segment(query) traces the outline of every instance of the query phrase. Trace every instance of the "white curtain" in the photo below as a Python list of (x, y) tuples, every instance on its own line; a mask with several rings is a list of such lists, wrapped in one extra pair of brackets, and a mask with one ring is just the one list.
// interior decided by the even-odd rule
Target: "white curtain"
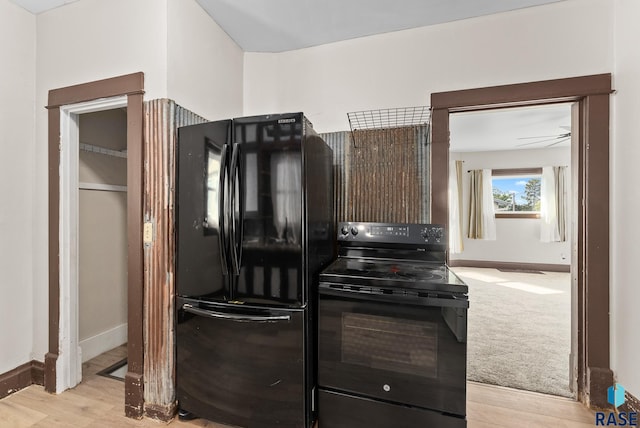
[(470, 170), (470, 193), (468, 238), (474, 239), (495, 240), (496, 236), (495, 218), (492, 185), (492, 176), (491, 169)]
[(554, 167), (548, 166), (543, 168), (541, 183), (541, 229), (540, 240), (543, 242), (563, 242), (567, 240), (567, 229), (566, 225), (567, 219), (567, 190), (566, 167), (562, 166), (558, 167)]
[(462, 220), (462, 176), (463, 160), (452, 161), (449, 170), (449, 250), (451, 254), (461, 253), (464, 249), (462, 234), (463, 225)]
[(271, 156), (271, 191), (273, 204), (274, 224), (278, 235), (277, 240), (291, 244), (299, 244), (301, 241), (301, 220), (302, 216), (301, 207), (301, 159), (299, 153), (286, 153), (276, 153)]

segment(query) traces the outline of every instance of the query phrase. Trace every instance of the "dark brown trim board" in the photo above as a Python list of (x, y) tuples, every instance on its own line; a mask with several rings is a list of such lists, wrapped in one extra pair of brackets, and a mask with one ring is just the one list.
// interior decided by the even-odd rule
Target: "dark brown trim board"
[[(578, 117), (572, 141), (572, 161), (575, 195), (572, 200), (577, 217), (575, 235), (577, 250), (573, 257), (577, 284), (577, 384), (579, 400), (594, 407), (606, 407), (606, 389), (613, 384), (613, 374), (610, 368), (609, 311), (609, 98), (611, 91), (611, 74), (596, 75), (437, 93), (431, 94), (432, 120), (432, 223), (448, 224), (448, 208), (449, 114), (455, 112), (562, 102), (577, 102)], [(583, 205), (578, 207), (577, 201), (583, 201)]]
[(478, 260), (449, 260), (448, 266), (453, 267), (469, 267), (482, 268), (505, 269), (516, 271), (536, 271), (559, 272), (570, 272), (570, 265), (554, 264), (527, 263), (513, 262), (488, 261)]
[(536, 168), (519, 168), (497, 169), (492, 169), (492, 176), (500, 176), (521, 175), (531, 175), (542, 174), (542, 170), (541, 166)]
[(495, 218), (516, 219), (536, 219), (540, 218), (540, 214), (535, 212), (500, 212), (495, 214)]
[(44, 363), (33, 360), (32, 361), (24, 364), (3, 374), (0, 374), (0, 399), (4, 398), (12, 393), (29, 386), (33, 384), (43, 385), (44, 375)]
[(51, 90), (49, 91), (48, 104), (47, 108), (58, 107), (103, 98), (137, 94), (143, 93), (144, 83), (144, 74), (140, 72), (107, 79)]
[(142, 418), (143, 406), (143, 317), (142, 211), (142, 173), (143, 109), (144, 75), (142, 72), (56, 89), (49, 91), (48, 107), (49, 123), (48, 127), (49, 167), (49, 351), (45, 356), (44, 381), (45, 389), (49, 392), (56, 392), (56, 362), (58, 357), (60, 304), (59, 261), (59, 203), (60, 195), (59, 182), (60, 106), (104, 98), (127, 95), (127, 142), (128, 158), (127, 162), (128, 214), (128, 353), (129, 365), (125, 380), (125, 414), (130, 417)]
[(59, 168), (60, 157), (59, 146), (60, 124), (60, 112), (59, 108), (48, 109), (48, 167), (49, 201), (48, 214), (49, 246), (48, 257), (49, 272), (48, 281), (49, 299), (48, 303), (49, 317), (48, 346), (48, 352), (45, 356), (45, 366), (44, 387), (49, 392), (56, 392), (56, 378), (55, 373), (58, 354), (59, 336), (59, 309), (60, 305), (59, 298), (59, 198), (60, 189)]
[(143, 379), (144, 338), (143, 333), (143, 290), (144, 286), (142, 228), (143, 218), (142, 214), (143, 170), (143, 132), (144, 126), (143, 103), (143, 94), (128, 95), (127, 116), (127, 185), (128, 263), (128, 371), (125, 376), (125, 414), (130, 417), (141, 418), (144, 410)]

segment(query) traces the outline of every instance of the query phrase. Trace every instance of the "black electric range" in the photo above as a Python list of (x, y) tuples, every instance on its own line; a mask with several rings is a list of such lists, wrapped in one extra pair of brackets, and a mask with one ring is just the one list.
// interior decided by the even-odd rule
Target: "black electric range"
[(385, 427), (412, 428), (416, 426), (466, 427), (466, 347), (468, 288), (446, 265), (446, 234), (443, 226), (423, 224), (341, 223), (338, 232), (338, 258), (320, 274), (319, 293), (319, 343), (318, 376), (319, 392), (318, 407), (320, 424), (334, 428), (381, 428)]

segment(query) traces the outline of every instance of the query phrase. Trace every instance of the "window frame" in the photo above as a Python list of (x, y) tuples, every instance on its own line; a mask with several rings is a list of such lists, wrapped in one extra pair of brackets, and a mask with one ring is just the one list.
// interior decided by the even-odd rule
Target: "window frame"
[[(534, 167), (532, 168), (514, 168), (492, 169), (492, 190), (493, 188), (493, 177), (520, 176), (542, 175), (542, 167)], [(540, 219), (540, 212), (526, 212), (507, 212), (495, 213), (495, 218), (499, 218), (536, 219)]]

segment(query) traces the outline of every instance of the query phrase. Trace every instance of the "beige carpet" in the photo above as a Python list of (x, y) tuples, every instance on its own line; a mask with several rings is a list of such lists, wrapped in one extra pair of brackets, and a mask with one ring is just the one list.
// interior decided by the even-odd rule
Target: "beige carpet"
[(486, 269), (458, 267), (452, 269), (468, 284), (470, 305), (468, 317), (468, 353), (467, 378), (473, 381), (568, 397), (574, 396), (569, 389), (569, 371), (571, 302), (570, 273), (546, 272), (542, 274), (513, 272), (502, 272), (495, 269)]

